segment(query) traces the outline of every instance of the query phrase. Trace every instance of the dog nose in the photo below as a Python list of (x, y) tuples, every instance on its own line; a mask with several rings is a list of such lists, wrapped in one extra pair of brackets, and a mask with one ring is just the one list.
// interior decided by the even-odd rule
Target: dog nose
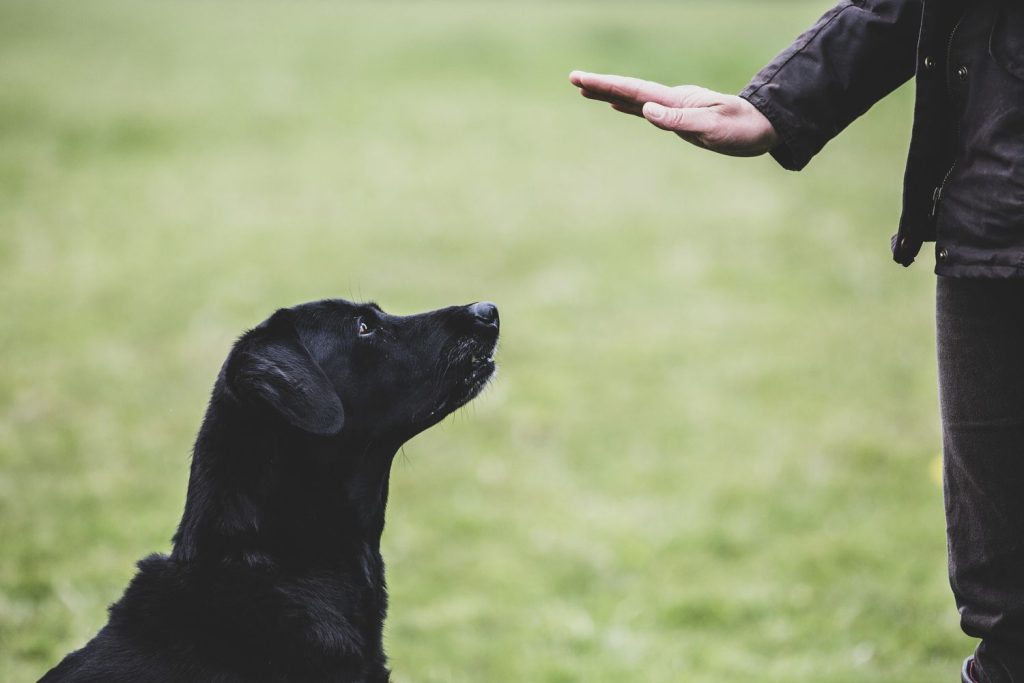
[(478, 302), (473, 304), (468, 307), (469, 312), (474, 316), (477, 322), (486, 326), (490, 326), (497, 327), (499, 323), (498, 309), (494, 303), (486, 302)]

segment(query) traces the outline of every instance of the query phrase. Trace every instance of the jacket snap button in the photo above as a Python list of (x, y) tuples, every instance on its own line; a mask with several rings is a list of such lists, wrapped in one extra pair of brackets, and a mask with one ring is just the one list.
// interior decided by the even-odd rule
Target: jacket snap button
[(923, 63), (925, 68), (929, 70), (935, 66), (935, 60), (930, 56), (926, 56)]
[(937, 258), (944, 261), (948, 257), (948, 253), (946, 249), (944, 248), (940, 248), (937, 254)]
[(957, 70), (957, 76), (962, 80), (966, 80), (968, 73), (968, 69), (966, 65), (961, 65)]

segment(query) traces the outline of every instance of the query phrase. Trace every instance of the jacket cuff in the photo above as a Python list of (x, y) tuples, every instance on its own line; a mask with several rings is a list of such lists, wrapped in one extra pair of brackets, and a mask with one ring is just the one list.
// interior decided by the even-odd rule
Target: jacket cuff
[(809, 142), (806, 132), (811, 126), (783, 108), (776, 105), (762, 90), (762, 84), (752, 83), (738, 95), (749, 102), (770, 121), (778, 137), (778, 143), (768, 152), (785, 170), (798, 171), (803, 169), (824, 145)]

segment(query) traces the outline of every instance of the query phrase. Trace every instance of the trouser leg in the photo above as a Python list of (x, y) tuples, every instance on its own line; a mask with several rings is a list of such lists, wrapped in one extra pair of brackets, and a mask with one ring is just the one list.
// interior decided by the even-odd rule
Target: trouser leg
[(976, 653), (976, 674), (983, 683), (1024, 683), (1024, 280), (966, 280), (939, 277), (937, 289), (937, 328), (940, 396), (943, 426), (945, 496), (950, 580), (965, 634), (982, 639)]

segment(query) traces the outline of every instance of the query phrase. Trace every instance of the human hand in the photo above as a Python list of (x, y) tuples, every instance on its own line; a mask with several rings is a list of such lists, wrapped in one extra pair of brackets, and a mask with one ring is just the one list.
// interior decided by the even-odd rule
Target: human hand
[(657, 127), (674, 133), (691, 144), (726, 155), (744, 157), (761, 155), (771, 150), (778, 143), (778, 136), (771, 122), (749, 102), (737, 96), (723, 94), (693, 85), (670, 87), (659, 83), (628, 77), (573, 71), (570, 75), (570, 80), (586, 98), (610, 103), (614, 110), (644, 118)]

